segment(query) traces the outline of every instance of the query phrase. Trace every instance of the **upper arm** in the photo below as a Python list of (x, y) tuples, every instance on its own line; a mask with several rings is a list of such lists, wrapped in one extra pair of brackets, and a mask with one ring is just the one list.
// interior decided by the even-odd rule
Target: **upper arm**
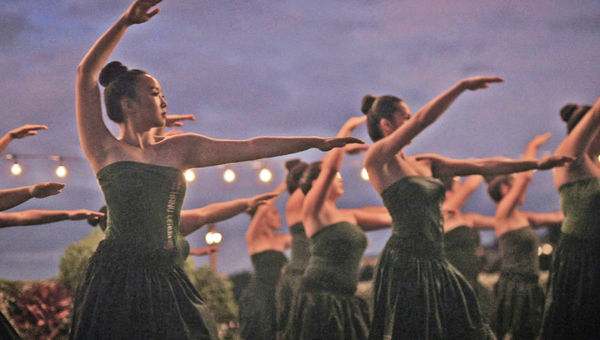
[(366, 208), (352, 209), (350, 210), (353, 214), (356, 219), (357, 223), (362, 229), (367, 230), (376, 230), (390, 227), (392, 223), (392, 219), (388, 211), (384, 207), (380, 207), (385, 210), (378, 209), (374, 209), (371, 207), (364, 207)]
[(543, 226), (556, 225), (561, 224), (564, 219), (564, 214), (560, 211), (541, 213), (527, 211), (522, 212), (525, 214), (529, 222), (532, 227), (538, 227)]
[(475, 213), (464, 213), (463, 216), (468, 219), (472, 222), (473, 228), (478, 229), (494, 229), (495, 227), (495, 217), (491, 216), (487, 216)]

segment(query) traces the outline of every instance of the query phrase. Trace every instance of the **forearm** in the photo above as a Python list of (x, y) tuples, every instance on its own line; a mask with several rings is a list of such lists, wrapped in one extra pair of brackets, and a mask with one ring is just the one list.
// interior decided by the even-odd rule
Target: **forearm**
[(538, 169), (538, 161), (534, 159), (535, 160), (516, 160), (505, 158), (499, 158), (489, 158), (477, 160), (476, 162), (479, 169), (479, 174), (486, 175), (491, 175), (506, 174), (531, 170)]
[(226, 220), (246, 211), (249, 208), (248, 199), (239, 199), (220, 203), (211, 204), (201, 208), (183, 211), (181, 215), (180, 227), (179, 228), (181, 233), (185, 236), (190, 234), (207, 224), (220, 222)]
[(8, 133), (6, 134), (0, 138), (0, 153), (1, 155), (13, 139), (10, 133)]
[(32, 198), (31, 187), (27, 185), (26, 187), (22, 187), (11, 189), (0, 190), (0, 211), (6, 210), (18, 205)]
[(95, 43), (82, 60), (78, 68), (79, 75), (92, 77), (95, 83), (103, 66), (116, 47), (130, 25), (127, 22), (125, 18), (122, 15)]
[(69, 219), (69, 212), (65, 210), (26, 210), (26, 211), (11, 213), (4, 213), (1, 225), (2, 227), (17, 226), (23, 226), (36, 225), (50, 223)]
[(462, 81), (461, 81), (442, 94), (437, 97), (427, 104), (422, 108), (415, 114), (415, 119), (421, 120), (421, 125), (423, 125), (423, 128), (429, 125), (439, 118), (458, 97), (461, 94), (465, 91), (465, 88)]

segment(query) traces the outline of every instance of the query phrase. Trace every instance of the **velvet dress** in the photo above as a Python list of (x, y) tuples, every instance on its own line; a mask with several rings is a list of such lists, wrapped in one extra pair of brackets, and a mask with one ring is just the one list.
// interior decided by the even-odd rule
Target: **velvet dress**
[(374, 304), (369, 339), (494, 339), (493, 335), (483, 320), (476, 296), (467, 280), (445, 258), (443, 250), (443, 221), (441, 206), (445, 196), (445, 189), (440, 181), (431, 177), (421, 176), (409, 176), (401, 179), (384, 190), (381, 195), (384, 204), (392, 216), (392, 234), (380, 255), (376, 270), (374, 288)]
[(175, 168), (130, 161), (119, 161), (103, 168), (96, 174), (108, 208), (106, 236), (90, 259), (84, 279), (76, 293), (70, 339), (217, 339), (216, 325), (210, 312), (198, 292), (191, 283), (180, 265), (186, 243), (178, 229), (179, 218), (186, 187), (182, 172)]

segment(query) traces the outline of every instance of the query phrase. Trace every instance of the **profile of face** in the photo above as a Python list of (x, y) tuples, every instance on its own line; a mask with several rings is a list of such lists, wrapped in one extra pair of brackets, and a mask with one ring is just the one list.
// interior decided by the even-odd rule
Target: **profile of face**
[(331, 199), (337, 199), (344, 195), (344, 191), (343, 178), (339, 172), (337, 172), (331, 186), (330, 185), (329, 191), (329, 195)]
[(143, 74), (138, 77), (135, 102), (135, 110), (140, 113), (140, 118), (143, 124), (152, 127), (161, 127), (165, 125), (166, 119), (166, 109), (168, 104), (164, 96), (158, 80), (149, 74)]
[(265, 222), (271, 230), (278, 230), (281, 228), (282, 222), (282, 218), (277, 208), (272, 204), (266, 204), (265, 208), (267, 209), (265, 216)]
[(382, 120), (382, 131), (385, 137), (386, 136), (392, 133), (399, 128), (408, 120), (412, 117), (410, 109), (406, 103), (402, 101), (397, 104), (397, 109), (393, 115), (392, 120)]

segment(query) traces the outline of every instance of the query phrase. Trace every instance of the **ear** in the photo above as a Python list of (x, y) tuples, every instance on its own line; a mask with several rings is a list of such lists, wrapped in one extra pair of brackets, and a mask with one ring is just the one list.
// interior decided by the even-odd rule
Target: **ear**
[(124, 114), (129, 114), (135, 112), (137, 109), (137, 102), (131, 98), (125, 97), (120, 98), (121, 108)]
[(383, 119), (380, 119), (379, 124), (380, 129), (384, 136), (386, 136), (393, 132), (393, 125), (391, 121), (385, 118), (381, 118)]

